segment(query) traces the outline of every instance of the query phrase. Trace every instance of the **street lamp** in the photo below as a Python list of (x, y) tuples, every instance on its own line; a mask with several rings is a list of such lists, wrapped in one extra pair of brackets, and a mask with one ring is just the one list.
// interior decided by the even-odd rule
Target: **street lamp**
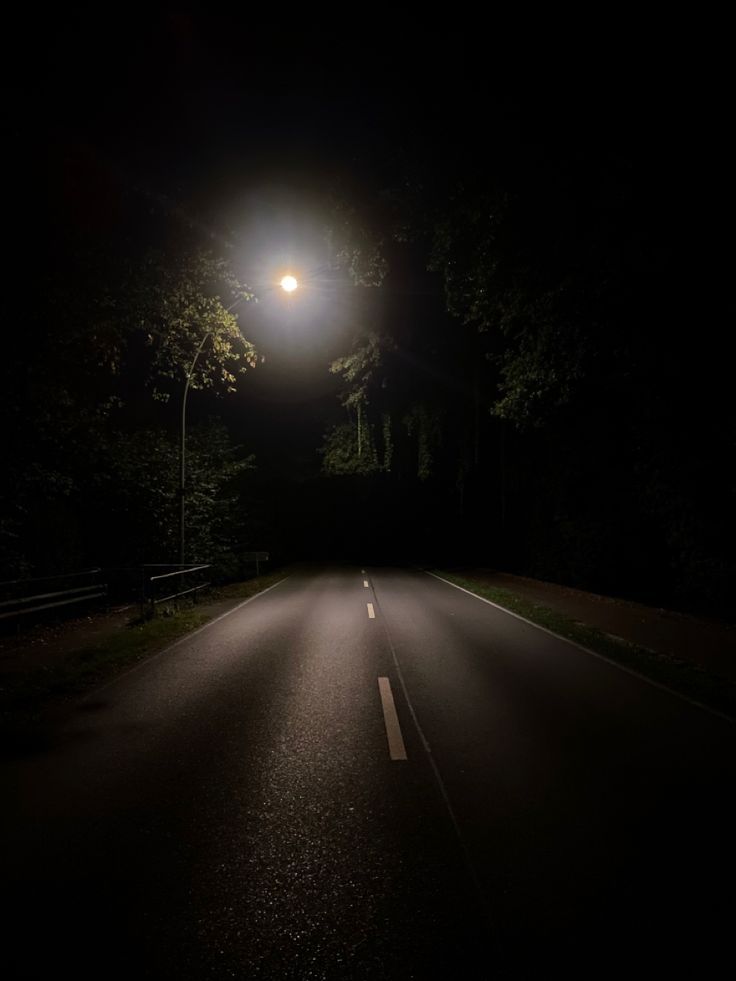
[[(188, 393), (197, 361), (207, 341), (213, 336), (213, 331), (208, 331), (200, 343), (186, 377), (182, 400), (181, 419), (180, 464), (179, 496), (180, 500), (180, 510), (179, 533), (180, 544), (179, 555), (181, 565), (185, 565), (185, 486), (186, 464), (186, 412)], [(287, 274), (282, 277), (279, 285), (288, 295), (297, 289), (298, 283), (293, 275)], [(246, 297), (242, 296), (227, 308), (226, 313), (231, 311)]]

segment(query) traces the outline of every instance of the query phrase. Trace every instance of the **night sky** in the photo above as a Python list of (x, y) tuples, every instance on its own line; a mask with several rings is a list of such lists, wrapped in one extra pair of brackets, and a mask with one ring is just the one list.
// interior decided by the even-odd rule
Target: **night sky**
[[(256, 455), (256, 513), (278, 500), (255, 545), (309, 552), (345, 539), (332, 520), (347, 499), (385, 520), (382, 549), (422, 559), (429, 540), (463, 558), (659, 600), (658, 588), (622, 582), (628, 562), (618, 555), (608, 576), (600, 573), (608, 559), (558, 561), (565, 536), (540, 559), (538, 526), (554, 521), (576, 540), (585, 519), (570, 485), (594, 495), (601, 473), (639, 472), (628, 454), (636, 440), (615, 422), (625, 402), (652, 446), (662, 446), (670, 474), (680, 473), (671, 460), (703, 443), (679, 477), (642, 477), (660, 515), (679, 513), (648, 551), (652, 570), (668, 567), (667, 548), (698, 554), (692, 567), (710, 563), (721, 583), (727, 571), (709, 543), (725, 536), (732, 493), (733, 418), (724, 357), (733, 311), (728, 283), (732, 274), (733, 160), (729, 145), (729, 81), (717, 47), (691, 34), (688, 48), (674, 26), (657, 35), (619, 25), (604, 36), (590, 25), (587, 45), (538, 44), (498, 24), (484, 32), (438, 23), (423, 30), (390, 22), (334, 34), (300, 22), (257, 26), (247, 14), (222, 16), (181, 7), (145, 14), (76, 11), (33, 26), (16, 21), (14, 37), (26, 63), (6, 84), (6, 205), (13, 245), (13, 292), (5, 297), (6, 367), (32, 376), (37, 369), (27, 333), (37, 328), (53, 347), (55, 314), (49, 276), (74, 284), (79, 247), (132, 257), (154, 246), (165, 253), (186, 243), (220, 253), (260, 298), (241, 312), (240, 326), (263, 360), (227, 398), (196, 392), (190, 406), (192, 424), (217, 415), (235, 442)], [(498, 378), (494, 335), (446, 308), (447, 265), (431, 266), (428, 223), (405, 243), (396, 233), (396, 214), (412, 196), (436, 206), (499, 187), (517, 220), (503, 242), (512, 276), (561, 281), (569, 255), (592, 281), (599, 252), (616, 272), (600, 276), (574, 309), (585, 321), (591, 364), (573, 399), (518, 439), (512, 422), (502, 431), (492, 410)], [(474, 426), (476, 481), (461, 486), (446, 460), (421, 487), (372, 479), (325, 482), (319, 448), (328, 429), (345, 418), (340, 379), (327, 370), (367, 329), (393, 338), (394, 350), (373, 380), (372, 406), (405, 387), (395, 404), (466, 405)], [(382, 241), (389, 271), (381, 287), (358, 287), (332, 263), (326, 236), (337, 203), (359, 215)], [(547, 453), (564, 474), (546, 496), (559, 501), (546, 512), (528, 490), (545, 470)], [(620, 494), (642, 498), (636, 481), (622, 490), (614, 477), (600, 499), (613, 540)], [(512, 549), (493, 523), (501, 513), (518, 528), (534, 525), (536, 539)], [(705, 604), (711, 585), (693, 583), (672, 579), (662, 593)], [(273, 288), (275, 273), (290, 266), (305, 280), (300, 295), (287, 299)], [(399, 533), (420, 495), (428, 519), (401, 543)], [(621, 504), (633, 542), (650, 519)], [(648, 333), (632, 322), (612, 344), (608, 320), (624, 323), (636, 308)], [(636, 400), (659, 388), (644, 377), (655, 363), (667, 379), (643, 407)], [(715, 497), (694, 490), (703, 457)], [(706, 528), (681, 515), (688, 509), (715, 515)], [(141, 394), (122, 381), (120, 394), (134, 406)], [(570, 477), (585, 459), (593, 460), (584, 479)], [(445, 449), (460, 438), (451, 426), (443, 435)], [(174, 432), (176, 408), (172, 402), (164, 422)], [(600, 393), (609, 384), (608, 409), (600, 409)], [(468, 542), (484, 544), (469, 557)], [(609, 374), (599, 368), (620, 357)], [(677, 483), (677, 504), (666, 496)]]

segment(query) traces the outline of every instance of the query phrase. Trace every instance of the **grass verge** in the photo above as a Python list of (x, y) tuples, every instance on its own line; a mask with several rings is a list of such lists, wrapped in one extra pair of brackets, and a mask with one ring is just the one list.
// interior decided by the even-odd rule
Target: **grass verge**
[(609, 634), (595, 627), (583, 624), (549, 607), (535, 603), (507, 589), (494, 587), (468, 576), (460, 576), (446, 570), (436, 569), (435, 574), (531, 621), (561, 636), (595, 652), (689, 698), (736, 720), (736, 685), (724, 678), (714, 675), (697, 665), (669, 654), (651, 651)]
[(232, 601), (232, 605), (255, 595), (284, 578), (288, 573), (283, 570), (215, 589), (198, 604), (189, 603), (160, 610), (156, 616), (149, 618), (134, 617), (126, 624), (93, 643), (81, 644), (55, 663), (28, 671), (4, 675), (0, 681), (0, 748), (14, 753), (21, 747), (31, 748), (45, 739), (46, 725), (56, 710), (61, 709), (68, 700), (84, 694), (200, 627), (224, 611), (220, 601)]

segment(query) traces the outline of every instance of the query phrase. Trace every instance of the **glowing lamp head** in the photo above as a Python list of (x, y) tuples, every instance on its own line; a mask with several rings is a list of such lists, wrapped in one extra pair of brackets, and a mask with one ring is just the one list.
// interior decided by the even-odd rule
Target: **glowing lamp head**
[(292, 275), (286, 275), (281, 279), (280, 284), (283, 290), (288, 293), (292, 292), (296, 289), (298, 285), (297, 281)]

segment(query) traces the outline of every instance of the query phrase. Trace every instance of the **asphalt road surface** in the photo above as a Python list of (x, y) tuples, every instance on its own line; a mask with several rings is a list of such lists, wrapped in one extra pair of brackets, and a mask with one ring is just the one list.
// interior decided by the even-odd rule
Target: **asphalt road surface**
[(46, 750), (2, 764), (3, 938), (0, 966), (4, 978), (319, 979), (618, 977), (734, 977), (735, 725), (421, 571), (336, 566), (297, 573), (78, 703)]

